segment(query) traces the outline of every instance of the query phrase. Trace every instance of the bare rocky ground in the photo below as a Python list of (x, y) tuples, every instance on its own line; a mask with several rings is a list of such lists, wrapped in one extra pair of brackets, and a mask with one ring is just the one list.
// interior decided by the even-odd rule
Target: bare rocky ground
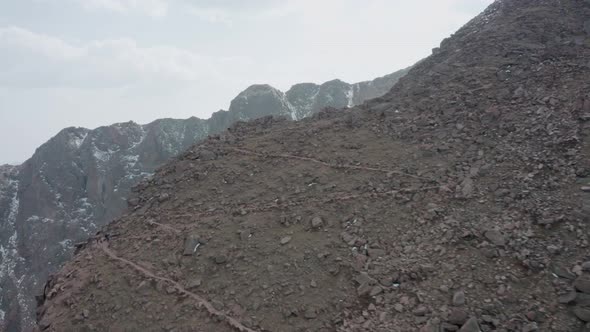
[(76, 256), (48, 281), (38, 307), (39, 331), (459, 331), (590, 331), (590, 232), (590, 2), (581, 0), (515, 0), (497, 2), (434, 50), (433, 55), (416, 66), (387, 95), (350, 110), (326, 110), (299, 123), (270, 117), (238, 125), (193, 147), (135, 188), (136, 196), (129, 200), (129, 211), (80, 247)]

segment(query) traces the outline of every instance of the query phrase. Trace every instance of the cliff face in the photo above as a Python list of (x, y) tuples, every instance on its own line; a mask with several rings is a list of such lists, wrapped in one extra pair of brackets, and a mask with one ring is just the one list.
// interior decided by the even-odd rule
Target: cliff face
[[(419, 331), (423, 332), (536, 331), (587, 331), (590, 318), (590, 72), (590, 34), (586, 28), (590, 15), (590, 3), (580, 0), (499, 0), (445, 41), (433, 55), (418, 64), (385, 95), (349, 109), (329, 109), (297, 122), (267, 117), (233, 126), (230, 131), (203, 140), (172, 160), (136, 187), (129, 209), (83, 245), (77, 254), (47, 282), (38, 310), (39, 330), (52, 331), (95, 329), (193, 331)], [(313, 95), (322, 88), (306, 85), (298, 87), (302, 95)], [(345, 94), (329, 93), (333, 101), (346, 102)], [(334, 81), (323, 88), (324, 92), (342, 84)]]
[[(161, 119), (146, 125), (141, 125), (131, 122), (102, 127), (92, 130), (81, 128), (66, 128), (39, 148), (31, 158), (20, 166), (0, 166), (0, 319), (7, 331), (20, 331), (32, 326), (35, 304), (34, 295), (40, 294), (43, 281), (71, 256), (74, 244), (85, 239), (121, 213), (127, 206), (126, 200), (133, 185), (153, 174), (154, 170), (195, 143), (211, 134), (219, 133), (238, 121), (244, 121), (270, 115), (299, 119), (316, 112), (323, 106), (343, 106), (328, 98), (320, 102), (312, 98), (318, 94), (297, 97), (302, 103), (314, 106), (306, 110), (291, 103), (285, 94), (267, 85), (254, 85), (239, 94), (231, 103), (229, 110), (214, 113), (210, 119), (204, 120), (193, 117), (185, 120)], [(328, 93), (339, 94), (348, 93), (350, 85), (342, 83), (343, 92), (332, 88)], [(400, 74), (386, 81), (392, 86)], [(357, 97), (358, 102), (364, 99)]]

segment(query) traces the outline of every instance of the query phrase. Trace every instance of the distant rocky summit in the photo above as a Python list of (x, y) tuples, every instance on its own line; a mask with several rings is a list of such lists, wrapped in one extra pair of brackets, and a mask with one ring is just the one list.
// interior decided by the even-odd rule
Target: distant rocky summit
[(408, 70), (402, 70), (371, 81), (351, 84), (336, 80), (319, 85), (311, 83), (297, 84), (284, 93), (268, 85), (252, 85), (232, 100), (229, 110), (216, 112), (207, 121), (193, 117), (185, 120), (161, 119), (146, 125), (140, 125), (132, 122), (115, 124), (91, 130), (83, 128), (66, 128), (37, 149), (31, 158), (19, 166), (0, 165), (0, 330), (22, 331), (34, 324), (33, 314), (35, 306), (34, 295), (40, 293), (43, 282), (63, 262), (70, 257), (75, 244), (85, 239), (122, 212), (131, 187), (141, 179), (148, 177), (161, 165), (200, 140), (226, 129), (237, 121), (244, 121), (270, 115), (283, 116), (296, 120), (312, 115), (325, 107), (340, 108), (359, 104), (366, 100), (386, 93)]

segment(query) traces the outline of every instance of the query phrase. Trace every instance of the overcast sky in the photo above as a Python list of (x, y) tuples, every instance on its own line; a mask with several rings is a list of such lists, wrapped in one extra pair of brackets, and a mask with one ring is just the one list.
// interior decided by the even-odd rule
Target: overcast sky
[(35, 148), (64, 128), (70, 126), (94, 127), (131, 120), (140, 123), (147, 123), (162, 117), (186, 118), (192, 116), (207, 118), (214, 111), (227, 108), (232, 98), (252, 83), (267, 83), (284, 91), (294, 84), (302, 82), (322, 82), (336, 78), (352, 83), (375, 78), (405, 67), (430, 54), (432, 48), (485, 8), (493, 0), (122, 0), (0, 0), (0, 163), (22, 162), (31, 156)]

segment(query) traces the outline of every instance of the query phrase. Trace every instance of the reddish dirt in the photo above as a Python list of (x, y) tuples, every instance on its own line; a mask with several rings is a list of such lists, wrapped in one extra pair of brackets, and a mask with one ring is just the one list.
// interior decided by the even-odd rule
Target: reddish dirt
[(590, 3), (580, 0), (499, 1), (440, 45), (433, 55), (417, 65), (389, 94), (353, 109), (323, 111), (312, 118), (298, 122), (267, 118), (233, 126), (231, 130), (197, 145), (158, 171), (154, 178), (139, 185), (128, 213), (115, 221), (81, 247), (76, 257), (48, 282), (38, 310), (39, 329), (49, 331), (419, 331), (588, 331), (590, 261), (589, 238), (590, 194), (583, 189), (590, 181), (590, 34), (584, 27), (590, 15)]

